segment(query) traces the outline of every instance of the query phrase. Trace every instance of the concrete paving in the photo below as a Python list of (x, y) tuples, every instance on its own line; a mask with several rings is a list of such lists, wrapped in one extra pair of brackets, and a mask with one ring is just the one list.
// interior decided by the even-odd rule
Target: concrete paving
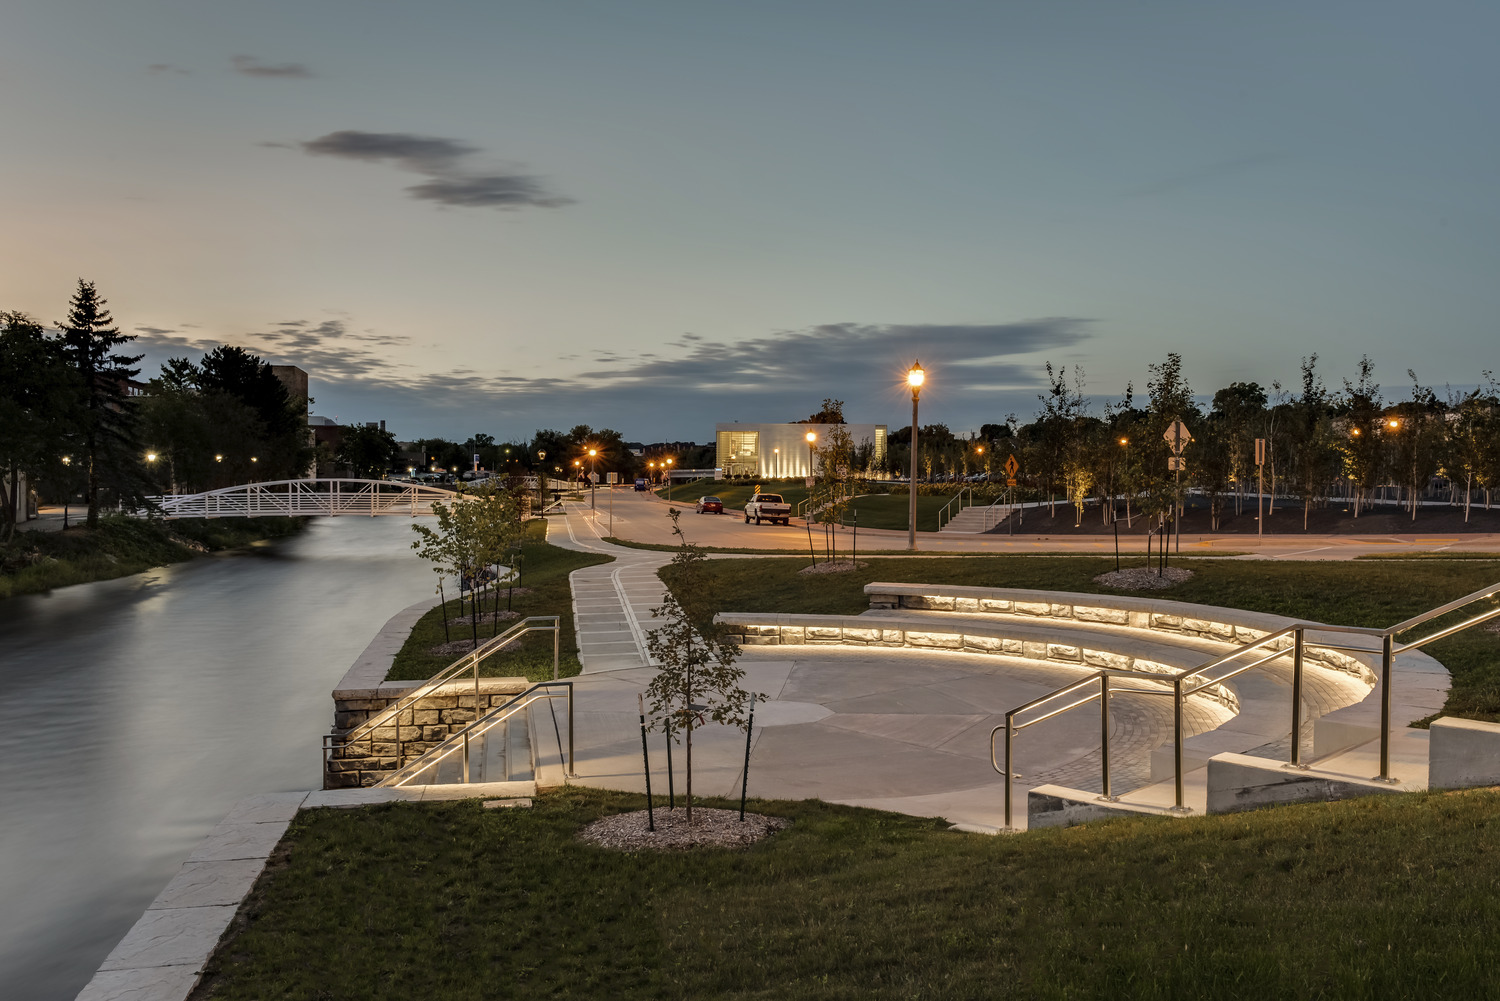
[[(613, 537), (644, 543), (673, 544), (666, 510), (672, 506), (684, 511), (681, 521), (690, 541), (705, 546), (806, 552), (808, 543), (805, 526), (794, 520), (792, 526), (746, 525), (737, 510), (723, 516), (694, 514), (694, 502), (699, 492), (687, 485), (671, 504), (649, 492), (638, 493), (628, 487), (616, 489), (611, 499)], [(1250, 553), (1243, 557), (1301, 560), (1350, 559), (1360, 555), (1399, 552), (1435, 552), (1449, 549), (1500, 554), (1500, 534), (1446, 535), (1418, 531), (1411, 534), (1359, 536), (1283, 535), (1183, 535), (1181, 555), (1212, 556), (1218, 551)], [(1113, 535), (1052, 537), (918, 532), (918, 548), (921, 553), (977, 553), (996, 554), (1055, 553), (1113, 555), (1115, 543)], [(903, 531), (861, 529), (858, 534), (859, 550), (906, 550), (908, 534)], [(1135, 536), (1120, 543), (1143, 558), (1143, 542)], [(840, 529), (841, 545), (847, 549), (853, 533)], [(609, 492), (600, 491), (597, 503), (604, 506)]]

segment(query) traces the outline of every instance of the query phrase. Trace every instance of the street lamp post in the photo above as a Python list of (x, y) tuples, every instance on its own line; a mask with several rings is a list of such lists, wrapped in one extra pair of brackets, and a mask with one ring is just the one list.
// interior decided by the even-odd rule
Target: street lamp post
[(815, 474), (814, 459), (814, 449), (817, 438), (816, 432), (808, 431), (805, 435), (809, 451), (809, 468), (808, 473), (809, 487)]
[(917, 551), (916, 532), (916, 515), (918, 436), (918, 405), (921, 388), (925, 379), (925, 373), (917, 360), (908, 373), (907, 381), (912, 393), (911, 450), (911, 476), (909, 486), (909, 540), (908, 547), (910, 551)]
[(672, 488), (671, 471), (670, 467), (674, 464), (674, 459), (669, 457), (665, 461), (666, 469), (665, 473), (668, 491), (667, 498), (670, 503), (671, 500), (671, 492)]
[(591, 495), (591, 510), (594, 510), (596, 506), (597, 454), (597, 449), (591, 448), (587, 451), (591, 461), (590, 475)]

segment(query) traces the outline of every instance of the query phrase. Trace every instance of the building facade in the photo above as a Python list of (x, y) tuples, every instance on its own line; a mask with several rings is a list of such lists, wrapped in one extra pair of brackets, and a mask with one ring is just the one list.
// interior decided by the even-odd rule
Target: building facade
[[(726, 477), (746, 476), (770, 479), (812, 476), (811, 457), (806, 435), (809, 431), (817, 434), (816, 446), (821, 448), (832, 425), (795, 423), (783, 424), (752, 424), (735, 422), (716, 424), (717, 463)], [(844, 424), (844, 428), (857, 448), (868, 442), (872, 449), (871, 466), (880, 467), (886, 454), (887, 426), (883, 424)]]

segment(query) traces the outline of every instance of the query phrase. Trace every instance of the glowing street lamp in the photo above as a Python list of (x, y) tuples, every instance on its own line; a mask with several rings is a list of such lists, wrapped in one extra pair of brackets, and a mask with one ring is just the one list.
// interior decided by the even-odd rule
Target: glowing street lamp
[(590, 459), (591, 510), (595, 508), (595, 491), (597, 476), (596, 468), (597, 468), (596, 458), (598, 453), (596, 448), (590, 448), (587, 453)]
[(925, 381), (925, 371), (920, 367), (920, 362), (916, 360), (907, 375), (907, 382), (912, 394), (911, 448), (911, 477), (909, 487), (909, 550), (916, 551), (916, 513), (918, 438), (918, 405), (921, 388)]
[(814, 448), (817, 437), (816, 432), (808, 431), (805, 436), (808, 445), (809, 453), (809, 463), (808, 478), (810, 479), (815, 475), (814, 468)]
[(670, 468), (674, 462), (674, 458), (668, 457), (665, 461), (665, 465), (668, 467), (665, 473), (667, 482), (668, 492), (667, 498), (670, 503), (671, 497), (672, 482), (670, 475)]

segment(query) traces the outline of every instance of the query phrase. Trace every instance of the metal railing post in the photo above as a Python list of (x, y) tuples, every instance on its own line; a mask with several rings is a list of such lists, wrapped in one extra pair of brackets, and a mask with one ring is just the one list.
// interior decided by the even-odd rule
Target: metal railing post
[(1392, 698), (1393, 650), (1393, 634), (1387, 633), (1382, 640), (1382, 663), (1381, 682), (1382, 688), (1381, 713), (1380, 763), (1379, 779), (1386, 782), (1391, 781), (1389, 760)]
[(556, 619), (553, 626), (554, 638), (554, 669), (553, 680), (558, 680), (559, 674), (560, 628), (560, 619)]
[(1185, 810), (1184, 795), (1183, 751), (1183, 675), (1179, 674), (1173, 679), (1174, 693), (1174, 759), (1175, 781), (1175, 810), (1180, 811)]
[(1005, 828), (1009, 830), (1013, 829), (1012, 811), (1013, 777), (1013, 722), (1011, 714), (1007, 714), (1005, 726), (1005, 795), (1004, 812)]
[(1100, 677), (1101, 724), (1102, 794), (1101, 798), (1112, 802), (1110, 767), (1110, 727), (1109, 704), (1109, 675), (1105, 672), (1101, 672)]
[(1301, 767), (1301, 727), (1305, 629), (1299, 628), (1294, 632), (1293, 657), (1291, 752), (1290, 763), (1292, 767)]
[(465, 784), (469, 784), (471, 780), (470, 763), (470, 737), (467, 728), (463, 735), (462, 761), (463, 781)]
[(570, 681), (567, 685), (568, 721), (569, 734), (568, 743), (568, 769), (567, 774), (571, 777), (576, 777), (574, 737), (574, 686)]

